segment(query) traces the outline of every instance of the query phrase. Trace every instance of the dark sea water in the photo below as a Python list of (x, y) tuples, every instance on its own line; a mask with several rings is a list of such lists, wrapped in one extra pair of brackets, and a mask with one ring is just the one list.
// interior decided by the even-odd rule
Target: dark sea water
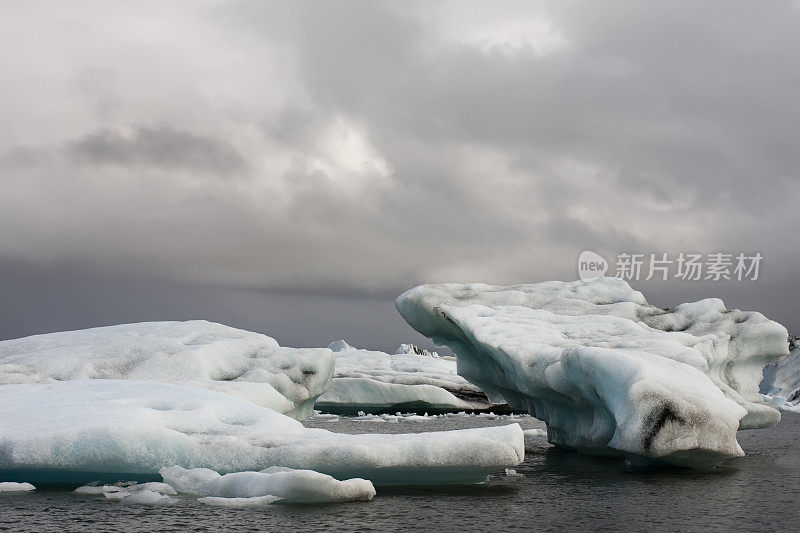
[[(122, 504), (94, 496), (74, 494), (66, 490), (39, 488), (32, 493), (0, 493), (0, 530), (41, 532), (85, 530), (98, 531), (223, 531), (227, 530), (258, 531), (523, 531), (527, 530), (724, 531), (800, 531), (800, 507), (797, 501), (800, 485), (800, 415), (785, 415), (782, 423), (771, 429), (739, 432), (739, 440), (748, 456), (732, 460), (711, 472), (685, 470), (629, 471), (622, 461), (593, 459), (551, 448), (544, 440), (515, 470), (524, 477), (492, 476), (485, 484), (470, 486), (378, 489), (378, 496), (370, 502), (308, 506), (275, 505), (246, 509), (229, 509), (206, 506), (185, 495), (176, 504), (157, 506)], [(510, 419), (469, 418), (438, 418), (423, 422), (370, 422), (341, 419), (335, 422), (315, 420), (307, 424), (341, 432), (413, 432), (508, 424)], [(543, 427), (539, 421), (526, 417), (514, 417), (524, 428)]]

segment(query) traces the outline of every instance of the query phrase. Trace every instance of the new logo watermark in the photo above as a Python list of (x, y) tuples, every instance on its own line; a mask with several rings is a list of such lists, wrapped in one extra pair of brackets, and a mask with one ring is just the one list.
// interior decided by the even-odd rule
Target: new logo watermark
[(586, 281), (592, 281), (600, 277), (605, 276), (608, 269), (608, 262), (600, 255), (592, 251), (588, 250), (581, 252), (578, 261), (578, 271), (580, 279)]
[(606, 275), (629, 281), (676, 279), (686, 281), (698, 281), (702, 280), (715, 281), (731, 280), (738, 281), (754, 281), (758, 279), (763, 257), (760, 252), (717, 252), (705, 254), (690, 252), (682, 252), (672, 255), (665, 252), (639, 253), (624, 252), (617, 254), (614, 269), (610, 270), (610, 266), (604, 257), (594, 251), (586, 250), (580, 253), (578, 260), (578, 275), (581, 280), (590, 281)]

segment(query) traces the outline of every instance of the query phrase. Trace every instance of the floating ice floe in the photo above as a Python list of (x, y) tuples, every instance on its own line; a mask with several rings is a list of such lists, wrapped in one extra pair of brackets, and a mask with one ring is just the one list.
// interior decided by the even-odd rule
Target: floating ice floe
[(617, 278), (602, 278), (589, 282), (552, 282), (506, 287), (475, 284), (425, 285), (409, 290), (397, 299), (397, 308), (410, 325), (439, 344), (446, 344), (458, 355), (458, 373), (491, 395), (498, 395), (547, 423), (549, 442), (593, 454), (621, 454), (634, 463), (656, 461), (704, 468), (743, 454), (735, 436), (738, 429), (768, 427), (780, 421), (780, 412), (765, 403), (758, 391), (763, 366), (787, 356), (786, 329), (758, 313), (726, 309), (719, 299), (707, 299), (665, 310), (648, 304), (642, 295)]
[(58, 381), (88, 379), (125, 379), (150, 380), (180, 383), (223, 392), (287, 414), (301, 420), (311, 416), (315, 399), (329, 388), (333, 369), (333, 354), (326, 348), (301, 349), (280, 347), (274, 339), (264, 335), (205, 321), (153, 322), (129, 324), (39, 335), (0, 342), (0, 384), (47, 383)]
[(212, 470), (201, 468), (187, 469), (177, 466), (161, 468), (160, 473), (165, 482), (178, 492), (200, 496), (199, 501), (206, 504), (238, 507), (254, 505), (262, 505), (278, 501), (289, 503), (316, 503), (370, 500), (377, 494), (373, 485), (369, 480), (356, 478), (344, 480), (338, 480), (328, 475), (309, 470), (297, 470), (289, 468), (273, 467), (257, 472), (238, 472), (222, 475)]
[(170, 497), (178, 493), (171, 486), (165, 483), (157, 482), (138, 483), (134, 482), (124, 482), (116, 484), (108, 485), (92, 484), (79, 487), (74, 490), (75, 494), (102, 495), (107, 499), (132, 504), (138, 504), (155, 505), (168, 503), (172, 503), (176, 500)]
[(335, 369), (331, 388), (317, 399), (315, 408), (324, 412), (345, 415), (354, 415), (360, 411), (376, 414), (413, 411), (435, 413), (490, 409), (494, 405), (481, 390), (457, 374), (455, 357), (442, 357), (412, 345), (402, 345), (394, 355), (378, 351), (355, 349), (341, 339), (328, 346), (335, 354)]
[(441, 432), (395, 435), (348, 435), (308, 428), (292, 418), (225, 393), (177, 384), (146, 381), (93, 379), (40, 384), (0, 385), (0, 479), (23, 481), (85, 483), (92, 481), (155, 481), (161, 468), (177, 465), (187, 468), (208, 468), (221, 474), (260, 470), (273, 466), (316, 471), (339, 479), (364, 478), (377, 485), (406, 484), (476, 483), (491, 473), (519, 464), (524, 458), (524, 437), (519, 425)]
[(25, 482), (0, 482), (0, 493), (5, 492), (26, 492), (35, 490), (35, 486), (29, 483)]
[(767, 365), (764, 370), (764, 377), (760, 387), (761, 393), (767, 396), (767, 400), (773, 403), (782, 411), (800, 413), (800, 339), (791, 336), (790, 341), (790, 356), (780, 363)]

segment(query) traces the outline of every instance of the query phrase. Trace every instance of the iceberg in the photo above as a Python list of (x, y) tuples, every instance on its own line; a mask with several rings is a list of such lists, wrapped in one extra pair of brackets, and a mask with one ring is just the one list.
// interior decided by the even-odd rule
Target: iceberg
[(477, 284), (421, 285), (402, 294), (395, 303), (403, 318), (415, 329), (440, 344), (446, 344), (457, 354), (459, 374), (491, 395), (501, 395), (512, 407), (525, 408), (530, 414), (546, 422), (549, 443), (589, 453), (624, 456), (633, 464), (665, 463), (693, 467), (711, 467), (728, 458), (744, 455), (735, 437), (738, 429), (770, 427), (780, 421), (780, 412), (765, 403), (758, 389), (764, 364), (778, 361), (788, 354), (786, 329), (758, 313), (726, 309), (721, 299), (707, 299), (665, 310), (648, 304), (643, 295), (618, 278), (601, 278), (592, 281), (550, 282), (506, 287)]
[(455, 357), (442, 357), (412, 345), (402, 345), (394, 355), (383, 352), (353, 348), (342, 339), (329, 345), (335, 356), (335, 368), (331, 388), (317, 399), (315, 409), (328, 413), (351, 416), (361, 412), (379, 414), (403, 412), (436, 413), (482, 410), (493, 408), (493, 404), (481, 390), (457, 374)]
[(25, 482), (0, 482), (0, 493), (5, 492), (27, 492), (35, 490), (35, 486), (29, 483)]
[(395, 435), (364, 434), (348, 435), (306, 427), (293, 418), (226, 393), (179, 384), (150, 381), (91, 379), (39, 384), (0, 385), (0, 480), (80, 484), (96, 481), (113, 483), (121, 479), (140, 482), (159, 481), (159, 469), (177, 465), (187, 469), (207, 468), (223, 475), (234, 472), (258, 472), (273, 466), (315, 471), (339, 479), (364, 478), (376, 485), (471, 483), (481, 482), (488, 474), (518, 465), (524, 458), (524, 435), (519, 425), (441, 432)]
[[(161, 468), (160, 473), (166, 483), (178, 492), (201, 496), (201, 503), (234, 506), (261, 505), (278, 501), (289, 503), (318, 503), (372, 500), (376, 493), (373, 484), (367, 480), (356, 478), (340, 481), (328, 475), (309, 470), (297, 470), (288, 468), (272, 467), (259, 472), (239, 472), (222, 475), (212, 470), (200, 468), (188, 469), (177, 466)], [(236, 500), (230, 503), (223, 500)], [(265, 497), (270, 497), (268, 503)]]
[(764, 376), (760, 386), (761, 393), (765, 395), (769, 401), (773, 403), (782, 411), (800, 413), (800, 339), (793, 337), (789, 337), (790, 355), (780, 363), (773, 363), (766, 366), (764, 370)]
[(39, 335), (0, 342), (0, 384), (41, 383), (87, 379), (126, 379), (174, 382), (223, 392), (287, 414), (301, 420), (312, 416), (315, 399), (330, 387), (334, 359), (331, 351), (323, 348), (300, 349), (281, 347), (271, 337), (210, 322), (198, 320), (185, 322), (152, 322), (129, 324)]

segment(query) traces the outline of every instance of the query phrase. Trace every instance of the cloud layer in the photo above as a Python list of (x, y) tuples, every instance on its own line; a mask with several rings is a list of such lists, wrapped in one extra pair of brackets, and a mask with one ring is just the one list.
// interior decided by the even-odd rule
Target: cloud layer
[[(0, 4), (0, 125), (0, 264), (67, 270), (126, 279), (272, 289), (394, 293), (421, 281), (479, 281), (505, 283), (574, 278), (579, 251), (589, 248), (613, 257), (617, 252), (760, 251), (764, 256), (763, 292), (786, 288), (775, 318), (795, 321), (795, 278), (800, 262), (794, 235), (799, 224), (800, 6), (797, 2), (672, 2), (661, 4), (574, 2), (509, 3), (281, 2), (69, 3), (9, 2)], [(708, 290), (723, 297), (753, 292), (730, 285)]]

